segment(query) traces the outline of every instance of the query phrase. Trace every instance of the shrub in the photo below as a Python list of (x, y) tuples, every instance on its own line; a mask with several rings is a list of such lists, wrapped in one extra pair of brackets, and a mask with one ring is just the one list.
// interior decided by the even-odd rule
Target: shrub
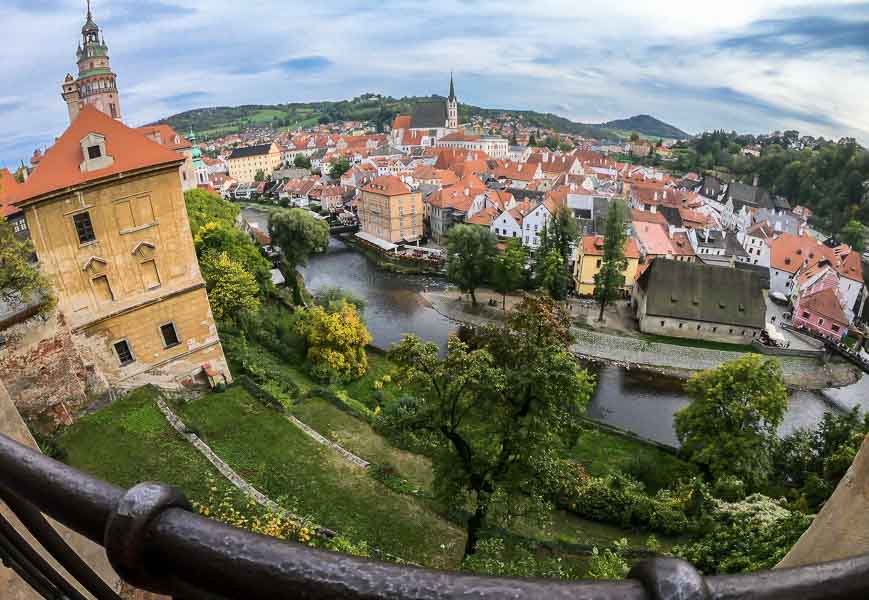
[(286, 412), (284, 405), (273, 395), (269, 391), (258, 385), (249, 377), (245, 375), (240, 375), (236, 377), (236, 382), (247, 391), (250, 395), (263, 404), (276, 410), (282, 413)]

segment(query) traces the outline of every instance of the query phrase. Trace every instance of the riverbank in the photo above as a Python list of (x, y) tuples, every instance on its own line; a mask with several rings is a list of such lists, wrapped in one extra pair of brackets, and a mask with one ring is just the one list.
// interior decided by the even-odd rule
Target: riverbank
[(393, 273), (445, 277), (445, 270), (428, 260), (416, 260), (405, 257), (400, 258), (391, 256), (361, 241), (352, 234), (342, 234), (335, 237), (348, 246), (362, 254), (379, 268)]
[[(623, 335), (615, 335), (583, 328), (574, 328), (575, 343), (571, 350), (580, 359), (620, 366), (629, 370), (636, 369), (685, 380), (696, 372), (715, 368), (740, 356), (741, 352), (736, 352), (654, 342)], [(792, 390), (814, 391), (851, 385), (859, 381), (861, 373), (856, 367), (835, 357), (826, 363), (814, 358), (793, 357), (774, 357), (781, 365), (785, 383)], [(429, 305), (440, 314), (458, 323), (480, 326), (497, 322), (503, 315), (503, 310), (482, 304), (472, 310), (463, 300), (458, 299), (456, 291), (430, 291), (422, 294)], [(484, 292), (478, 295), (485, 303), (489, 296)], [(516, 298), (508, 298), (508, 308), (516, 302)]]

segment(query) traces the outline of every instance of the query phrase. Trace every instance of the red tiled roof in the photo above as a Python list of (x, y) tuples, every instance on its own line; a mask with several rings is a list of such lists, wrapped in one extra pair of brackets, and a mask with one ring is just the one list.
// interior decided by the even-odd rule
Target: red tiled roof
[[(25, 184), (18, 188), (15, 201), (20, 204), (46, 194), (85, 183), (150, 167), (184, 161), (183, 156), (147, 138), (139, 131), (126, 126), (90, 105), (84, 107), (72, 124), (46, 153)], [(80, 142), (92, 132), (105, 137), (107, 154), (114, 159), (110, 166), (98, 170), (82, 172), (80, 166), (84, 159)]]
[(635, 222), (656, 223), (656, 224), (667, 225), (666, 219), (662, 213), (656, 212), (654, 213), (637, 209), (631, 209), (631, 220)]
[(678, 232), (673, 234), (671, 241), (674, 256), (695, 256), (694, 250), (686, 233), (682, 232)]
[(411, 115), (398, 115), (395, 119), (392, 126), (393, 129), (409, 129), (411, 124)]
[(146, 126), (136, 128), (150, 139), (173, 150), (192, 149), (192, 145), (187, 139), (180, 135), (170, 126), (166, 124), (160, 124), (156, 125)]
[(18, 208), (12, 205), (12, 201), (20, 185), (11, 172), (4, 168), (0, 170), (0, 217), (6, 218), (19, 211)]
[(498, 216), (500, 213), (499, 209), (490, 207), (482, 210), (466, 221), (469, 224), (479, 225), (489, 227)]
[(812, 312), (837, 322), (837, 323), (847, 325), (848, 322), (834, 289), (830, 288), (826, 288), (818, 292), (804, 296), (799, 299), (799, 310), (804, 310)]
[(375, 179), (363, 188), (363, 192), (368, 192), (379, 195), (392, 196), (402, 195), (411, 193), (410, 189), (400, 178), (393, 176), (382, 176)]
[[(598, 256), (603, 256), (605, 240), (604, 236), (600, 235), (589, 235), (583, 237), (581, 241), (583, 254)], [(639, 259), (640, 253), (635, 240), (633, 238), (629, 238), (625, 245), (624, 252), (625, 257)]]

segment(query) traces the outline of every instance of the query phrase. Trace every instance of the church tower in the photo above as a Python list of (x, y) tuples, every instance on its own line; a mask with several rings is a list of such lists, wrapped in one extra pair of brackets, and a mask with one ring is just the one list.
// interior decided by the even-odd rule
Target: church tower
[(78, 77), (74, 80), (71, 74), (67, 74), (62, 86), (62, 96), (68, 106), (70, 122), (74, 121), (81, 109), (86, 105), (92, 105), (102, 112), (118, 120), (122, 118), (119, 96), (116, 83), (116, 76), (111, 70), (107, 46), (99, 28), (93, 19), (89, 0), (88, 0), (86, 21), (82, 29), (82, 40), (77, 50)]
[(447, 116), (448, 114), (447, 129), (458, 129), (458, 102), (455, 94), (453, 76), (451, 72), (450, 83), (450, 87), (449, 96), (447, 102)]

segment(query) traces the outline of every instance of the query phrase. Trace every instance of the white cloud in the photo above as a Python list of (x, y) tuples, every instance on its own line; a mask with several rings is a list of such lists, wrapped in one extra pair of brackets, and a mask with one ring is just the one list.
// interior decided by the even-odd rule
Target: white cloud
[[(365, 91), (402, 95), (445, 93), (447, 72), (455, 69), (460, 99), (484, 106), (552, 111), (577, 120), (602, 121), (647, 112), (690, 131), (721, 127), (759, 131), (794, 127), (825, 136), (853, 135), (869, 141), (869, 107), (863, 101), (869, 89), (866, 46), (797, 53), (760, 52), (749, 44), (728, 48), (719, 42), (754, 31), (758, 21), (819, 17), (869, 19), (856, 0), (829, 2), (793, 0), (732, 0), (722, 3), (670, 0), (646, 3), (608, 0), (564, 1), (445, 0), (437, 3), (414, 0), (302, 2), (215, 0), (103, 0), (96, 6), (95, 19), (105, 30), (127, 120), (137, 125), (206, 103), (216, 105), (348, 98)], [(83, 18), (81, 1), (59, 0), (48, 11), (20, 0), (3, 13), (15, 27), (7, 28), (0, 74), (6, 86), (0, 102), (0, 164), (28, 157), (35, 139), (48, 144), (66, 126), (66, 110), (58, 91), (63, 76), (74, 69), (74, 52)], [(285, 72), (274, 67), (290, 58), (323, 56), (331, 65), (320, 71)], [(800, 33), (786, 33), (774, 39), (777, 43), (800, 42)]]

